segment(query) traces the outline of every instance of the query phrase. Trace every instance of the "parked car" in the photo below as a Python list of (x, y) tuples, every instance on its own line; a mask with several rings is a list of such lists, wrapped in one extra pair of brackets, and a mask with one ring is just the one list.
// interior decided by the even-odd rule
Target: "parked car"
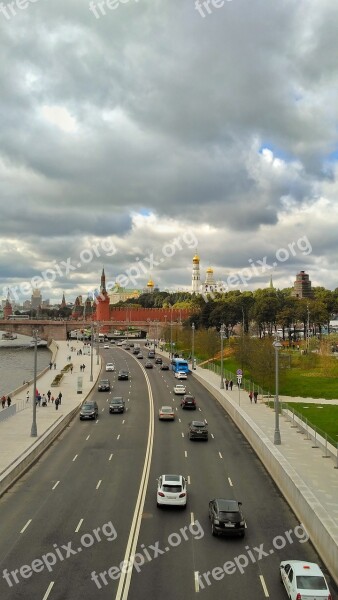
[(186, 392), (186, 387), (182, 384), (176, 384), (174, 387), (174, 393), (177, 395), (184, 395)]
[(149, 361), (147, 361), (144, 366), (146, 367), (144, 368), (151, 369), (153, 368), (153, 363)]
[(103, 379), (99, 381), (98, 387), (98, 391), (110, 391), (111, 387), (110, 381), (107, 379)]
[(172, 407), (170, 406), (162, 406), (159, 410), (159, 419), (162, 420), (174, 420), (175, 418), (175, 413)]
[(119, 370), (118, 375), (118, 380), (128, 380), (129, 378), (129, 371), (125, 370)]
[(161, 363), (160, 370), (169, 370), (169, 365), (164, 363), (162, 365)]
[(203, 421), (192, 421), (189, 425), (189, 439), (192, 440), (197, 439), (208, 440), (208, 428), (207, 424)]
[(187, 373), (180, 371), (176, 372), (175, 371), (174, 377), (175, 375), (175, 378), (182, 380), (186, 380), (187, 378)]
[(157, 357), (155, 360), (155, 364), (159, 364), (162, 365), (163, 361), (161, 357)]
[(181, 408), (186, 409), (186, 408), (189, 409), (196, 410), (196, 402), (194, 396), (191, 394), (185, 394), (182, 400), (181, 401)]
[(95, 421), (98, 417), (98, 406), (96, 402), (97, 401), (85, 401), (82, 406), (80, 412), (80, 420), (89, 419), (95, 419)]
[(123, 413), (125, 409), (125, 403), (123, 397), (113, 397), (110, 402), (109, 405), (109, 412), (112, 413)]
[(285, 560), (280, 563), (280, 576), (290, 600), (309, 599), (324, 600), (333, 600), (325, 578), (319, 566), (315, 563), (298, 560)]
[(179, 506), (185, 508), (187, 503), (187, 492), (186, 479), (181, 475), (162, 475), (158, 478), (157, 493), (157, 506), (159, 507), (164, 505)]
[(236, 534), (244, 537), (245, 533), (245, 527), (246, 523), (241, 508), (242, 503), (235, 500), (230, 500), (221, 498), (217, 498), (209, 501), (209, 517), (211, 521), (211, 529), (212, 535), (230, 534), (231, 535)]
[(106, 363), (106, 369), (105, 367), (106, 372), (111, 371), (109, 372), (114, 371), (115, 371), (115, 367), (113, 363)]

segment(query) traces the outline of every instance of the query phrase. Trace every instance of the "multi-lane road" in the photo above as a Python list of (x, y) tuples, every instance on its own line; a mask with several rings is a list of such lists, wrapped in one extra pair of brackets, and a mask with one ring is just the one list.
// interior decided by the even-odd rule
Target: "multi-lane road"
[[(188, 378), (187, 387), (196, 397), (198, 408), (195, 413), (180, 409), (180, 397), (173, 394), (174, 376), (171, 371), (161, 371), (157, 364), (152, 370), (144, 370), (144, 363), (122, 348), (102, 351), (103, 362), (115, 362), (116, 372), (106, 374), (114, 385), (111, 393), (92, 393), (99, 406), (98, 422), (85, 422), (75, 419), (39, 461), (0, 501), (0, 563), (1, 567), (0, 600), (63, 600), (120, 599), (139, 600), (160, 597), (164, 600), (203, 598), (208, 599), (240, 598), (245, 600), (286, 599), (286, 593), (279, 580), (279, 562), (287, 558), (321, 562), (295, 517), (248, 444), (219, 405), (198, 382)], [(247, 524), (246, 537), (237, 539), (212, 537), (207, 504), (214, 497), (234, 498), (241, 501)], [(188, 503), (186, 509), (159, 509), (156, 505), (156, 478), (163, 473), (183, 474), (188, 480)], [(208, 421), (209, 442), (188, 441), (188, 423), (194, 418)], [(111, 395), (123, 395), (128, 410), (123, 414), (109, 414), (108, 403)], [(158, 421), (158, 409), (164, 404), (172, 404), (176, 410), (176, 420), (171, 422)], [(126, 367), (130, 372), (130, 381), (117, 381), (117, 370)], [(334, 599), (338, 591), (329, 577), (329, 582)]]

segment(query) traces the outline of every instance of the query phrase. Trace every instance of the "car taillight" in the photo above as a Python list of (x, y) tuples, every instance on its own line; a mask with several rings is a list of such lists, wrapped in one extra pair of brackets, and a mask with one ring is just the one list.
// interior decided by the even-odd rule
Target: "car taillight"
[(330, 593), (328, 596), (328, 600), (332, 600), (332, 597)]
[(165, 497), (165, 494), (162, 492), (158, 492), (158, 495), (161, 497)]
[(186, 493), (184, 492), (180, 494), (179, 495), (180, 499), (181, 498), (186, 496)]
[(302, 597), (300, 593), (298, 593), (296, 597), (296, 600), (302, 600)]

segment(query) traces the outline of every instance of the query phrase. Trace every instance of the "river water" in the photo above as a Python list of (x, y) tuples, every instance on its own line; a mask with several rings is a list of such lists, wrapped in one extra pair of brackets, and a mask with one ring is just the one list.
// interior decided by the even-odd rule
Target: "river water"
[[(0, 330), (0, 398), (3, 394), (7, 395), (17, 388), (22, 385), (24, 381), (32, 380), (34, 376), (34, 347), (26, 346), (32, 338), (25, 336), (18, 335), (17, 339), (10, 341), (9, 340), (3, 341), (1, 339), (2, 332)], [(45, 347), (38, 347), (37, 352), (37, 373), (41, 372), (49, 363), (51, 359), (51, 352)]]

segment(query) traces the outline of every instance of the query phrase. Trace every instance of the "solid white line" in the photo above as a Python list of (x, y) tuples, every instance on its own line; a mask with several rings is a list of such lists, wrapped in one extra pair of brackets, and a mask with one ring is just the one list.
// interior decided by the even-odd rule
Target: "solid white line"
[(187, 479), (187, 483), (190, 485), (191, 482), (190, 477), (188, 474)]
[(76, 534), (78, 532), (82, 524), (84, 519), (80, 519), (80, 520), (75, 530)]
[(110, 454), (109, 459), (110, 462), (113, 456), (113, 454)]
[(99, 488), (102, 482), (102, 480), (99, 480), (96, 487), (96, 490)]
[(90, 434), (89, 434), (86, 439), (86, 441), (90, 438)]
[(120, 434), (118, 434), (117, 439), (117, 441), (120, 437)]
[(57, 487), (60, 482), (61, 481), (57, 481), (52, 488), (53, 491), (56, 487)]
[(27, 528), (32, 521), (32, 519), (29, 519), (26, 524), (20, 532), (21, 533), (23, 533)]
[(193, 525), (195, 521), (194, 517), (194, 513), (192, 511), (190, 514), (191, 521), (191, 525)]
[(269, 598), (269, 595), (266, 584), (265, 585), (265, 581), (263, 575), (258, 576), (260, 577), (261, 582), (263, 589), (265, 597)]
[(228, 477), (228, 481), (231, 487), (232, 485), (233, 487), (233, 484), (230, 478), (231, 477)]
[(54, 585), (54, 582), (51, 582), (49, 585), (47, 590), (42, 600), (47, 600), (48, 597)]
[(77, 459), (78, 455), (77, 453), (72, 460), (73, 462)]
[(221, 452), (219, 452), (219, 455), (221, 459), (223, 458)]
[(185, 458), (187, 458), (187, 451), (185, 451)]
[(194, 572), (195, 588), (195, 592), (198, 593), (199, 591), (199, 572), (197, 571)]

